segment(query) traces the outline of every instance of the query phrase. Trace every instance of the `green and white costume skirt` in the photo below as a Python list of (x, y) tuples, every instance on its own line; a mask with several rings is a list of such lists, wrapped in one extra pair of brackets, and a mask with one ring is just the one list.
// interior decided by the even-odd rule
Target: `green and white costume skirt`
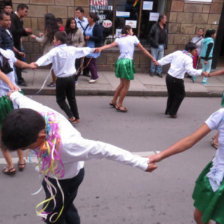
[(126, 58), (121, 58), (116, 61), (115, 70), (116, 77), (125, 79), (129, 80), (133, 80), (134, 78), (135, 68), (133, 60)]
[(13, 107), (12, 100), (11, 102), (8, 98), (8, 96), (2, 96), (4, 97), (0, 97), (0, 128), (1, 130), (3, 120), (5, 119), (8, 113), (14, 109)]
[(220, 224), (224, 224), (224, 181), (223, 179), (221, 183), (218, 190), (214, 192), (211, 187), (208, 177), (206, 176), (207, 174), (210, 170), (212, 166), (212, 162), (210, 162), (204, 169), (201, 173), (196, 181), (196, 183), (194, 191), (192, 196), (194, 200), (194, 206), (203, 214), (202, 219), (202, 223), (206, 223), (210, 220), (214, 220)]

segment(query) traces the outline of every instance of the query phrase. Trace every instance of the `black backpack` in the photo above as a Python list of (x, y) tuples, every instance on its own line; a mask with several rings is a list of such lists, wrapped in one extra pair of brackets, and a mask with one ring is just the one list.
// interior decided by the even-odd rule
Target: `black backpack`
[(7, 58), (3, 56), (1, 52), (0, 53), (1, 58), (2, 56), (2, 61), (0, 63), (0, 69), (3, 73), (7, 74), (13, 71), (13, 70), (10, 66)]

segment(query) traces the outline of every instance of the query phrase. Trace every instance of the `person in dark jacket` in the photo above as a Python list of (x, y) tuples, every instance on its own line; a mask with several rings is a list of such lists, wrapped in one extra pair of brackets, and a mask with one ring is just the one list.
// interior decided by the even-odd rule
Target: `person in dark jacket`
[[(19, 52), (15, 52), (16, 56), (19, 60), (22, 60), (25, 55), (21, 51), (21, 37), (23, 36), (27, 36), (32, 33), (32, 29), (30, 28), (23, 28), (23, 23), (22, 18), (26, 17), (28, 14), (28, 6), (25, 4), (20, 4), (17, 6), (17, 10), (15, 13), (11, 14), (11, 26), (10, 30), (12, 34), (15, 48), (18, 49)], [(18, 79), (18, 85), (25, 86), (26, 86), (26, 83), (22, 76), (22, 74), (21, 69), (16, 67), (16, 72)]]
[[(168, 35), (168, 31), (166, 26), (167, 20), (167, 16), (163, 14), (159, 16), (158, 22), (153, 25), (149, 33), (149, 41), (151, 48), (151, 55), (157, 60), (161, 59), (164, 55), (164, 49), (168, 48), (167, 47)], [(153, 76), (155, 74), (160, 77), (162, 78), (162, 66), (155, 66), (154, 63), (151, 63), (150, 74), (150, 76)]]
[[(86, 43), (87, 47), (94, 48), (100, 47), (102, 46), (103, 38), (103, 30), (102, 26), (97, 23), (98, 19), (99, 19), (97, 15), (94, 13), (89, 13), (88, 21), (89, 23), (86, 28), (84, 32), (84, 36)], [(84, 60), (84, 68), (83, 75), (87, 75), (90, 70), (91, 74), (91, 78), (89, 81), (89, 83), (95, 83), (98, 78), (97, 68), (96, 63), (96, 57), (97, 59), (100, 55), (100, 51), (99, 53), (92, 53), (86, 56)]]
[(11, 27), (11, 22), (10, 15), (6, 14), (5, 12), (1, 12), (0, 15), (0, 47), (5, 50), (8, 49), (14, 51), (14, 44), (12, 35), (10, 31), (9, 32), (10, 25)]

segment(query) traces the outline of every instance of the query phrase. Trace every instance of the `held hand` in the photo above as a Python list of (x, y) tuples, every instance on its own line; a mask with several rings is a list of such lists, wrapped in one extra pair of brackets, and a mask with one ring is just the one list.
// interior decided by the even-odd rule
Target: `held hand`
[(202, 74), (200, 75), (207, 77), (209, 77), (209, 73), (207, 72), (202, 72)]
[(9, 87), (12, 91), (19, 91), (19, 89), (16, 85), (12, 84), (10, 84)]
[(159, 153), (157, 154), (148, 156), (148, 157), (150, 161), (150, 163), (155, 164), (153, 163), (158, 162), (162, 160), (161, 154)]
[(33, 34), (32, 33), (32, 29), (30, 28), (24, 28), (26, 32), (27, 33)]
[(33, 62), (29, 64), (29, 68), (33, 69), (37, 69), (38, 66), (37, 65), (35, 62)]
[(147, 168), (146, 171), (147, 172), (151, 172), (155, 170), (158, 166), (157, 165), (153, 163), (149, 163)]
[(31, 37), (29, 38), (36, 39), (36, 35), (32, 34), (28, 36)]
[(8, 98), (10, 101), (10, 97), (13, 92), (14, 92), (16, 91), (11, 91), (7, 93)]
[(98, 53), (101, 52), (101, 48), (95, 48), (94, 53)]
[(160, 64), (155, 60), (154, 62), (153, 60), (154, 65), (157, 66)]

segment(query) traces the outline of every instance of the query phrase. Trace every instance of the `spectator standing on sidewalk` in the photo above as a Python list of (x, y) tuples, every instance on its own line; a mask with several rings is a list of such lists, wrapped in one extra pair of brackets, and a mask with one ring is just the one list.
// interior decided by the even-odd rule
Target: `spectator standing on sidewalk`
[[(197, 52), (195, 54), (193, 58), (193, 66), (196, 70), (197, 69), (200, 62), (200, 57), (203, 45), (204, 33), (204, 29), (202, 28), (198, 28), (197, 33), (197, 35), (196, 36), (192, 38), (191, 42), (195, 44), (196, 44), (197, 49), (196, 47)], [(196, 76), (193, 76), (192, 79), (193, 83), (196, 79)]]
[[(205, 37), (203, 41), (203, 45), (201, 54), (201, 58), (202, 70), (208, 73), (210, 73), (212, 64), (213, 53), (214, 45), (214, 40), (216, 35), (216, 31), (214, 29), (210, 29), (206, 31)], [(204, 77), (202, 81), (202, 84), (206, 85), (208, 84), (207, 79), (209, 78), (205, 77)]]
[[(41, 33), (39, 37), (38, 37), (35, 35), (31, 35), (30, 37), (34, 39), (42, 45), (43, 49), (43, 55), (44, 55), (50, 51), (54, 46), (53, 40), (54, 38), (55, 33), (58, 31), (58, 27), (57, 22), (55, 16), (51, 13), (47, 13), (44, 18), (45, 24), (44, 33)], [(46, 86), (51, 87), (55, 87), (56, 85), (56, 77), (54, 73), (54, 70), (51, 70), (52, 82), (51, 82)]]
[[(164, 51), (167, 47), (168, 37), (168, 32), (166, 24), (167, 24), (167, 16), (163, 14), (159, 16), (158, 22), (153, 25), (149, 33), (149, 43), (151, 47), (151, 55), (157, 60), (161, 59), (164, 55)], [(153, 76), (154, 74), (162, 78), (162, 66), (160, 65), (157, 66), (152, 62), (151, 61), (150, 76)]]
[(81, 7), (77, 7), (75, 11), (75, 19), (77, 23), (77, 27), (84, 33), (85, 30), (88, 24), (88, 20), (84, 15), (84, 9)]
[[(72, 17), (69, 17), (66, 22), (65, 31), (67, 35), (67, 44), (76, 47), (84, 47), (85, 45), (84, 36), (82, 32), (77, 26), (76, 20)], [(81, 73), (81, 69), (83, 62), (83, 58), (78, 58), (77, 60), (76, 58), (75, 64), (76, 70), (77, 72), (75, 76), (75, 83), (76, 85), (78, 81), (78, 77), (79, 77)]]
[[(21, 50), (21, 37), (30, 35), (32, 33), (32, 29), (30, 28), (24, 28), (23, 25), (23, 18), (28, 16), (28, 5), (24, 4), (20, 4), (17, 6), (17, 10), (15, 13), (11, 14), (11, 26), (10, 30), (12, 34), (15, 48), (18, 49), (18, 52), (15, 52), (16, 57), (20, 60), (22, 60), (25, 55)], [(26, 86), (26, 83), (22, 76), (22, 69), (17, 67), (16, 68), (16, 73), (18, 80), (18, 85), (25, 86)]]
[(56, 20), (59, 32), (60, 31), (64, 31), (65, 29), (63, 25), (63, 22), (62, 18), (58, 17), (57, 19), (56, 17)]
[(4, 4), (3, 11), (8, 14), (11, 15), (13, 12), (12, 4), (9, 2), (5, 2)]
[[(88, 20), (89, 23), (86, 28), (84, 32), (84, 38), (86, 42), (87, 47), (93, 48), (100, 47), (103, 45), (103, 27), (99, 24), (97, 22), (99, 19), (96, 13), (89, 13)], [(86, 76), (88, 76), (89, 70), (91, 74), (91, 78), (89, 81), (90, 85), (91, 84), (95, 83), (99, 76), (98, 75), (97, 69), (96, 60), (100, 55), (100, 52), (96, 53), (92, 53), (88, 55), (84, 58), (84, 67), (83, 74)]]

